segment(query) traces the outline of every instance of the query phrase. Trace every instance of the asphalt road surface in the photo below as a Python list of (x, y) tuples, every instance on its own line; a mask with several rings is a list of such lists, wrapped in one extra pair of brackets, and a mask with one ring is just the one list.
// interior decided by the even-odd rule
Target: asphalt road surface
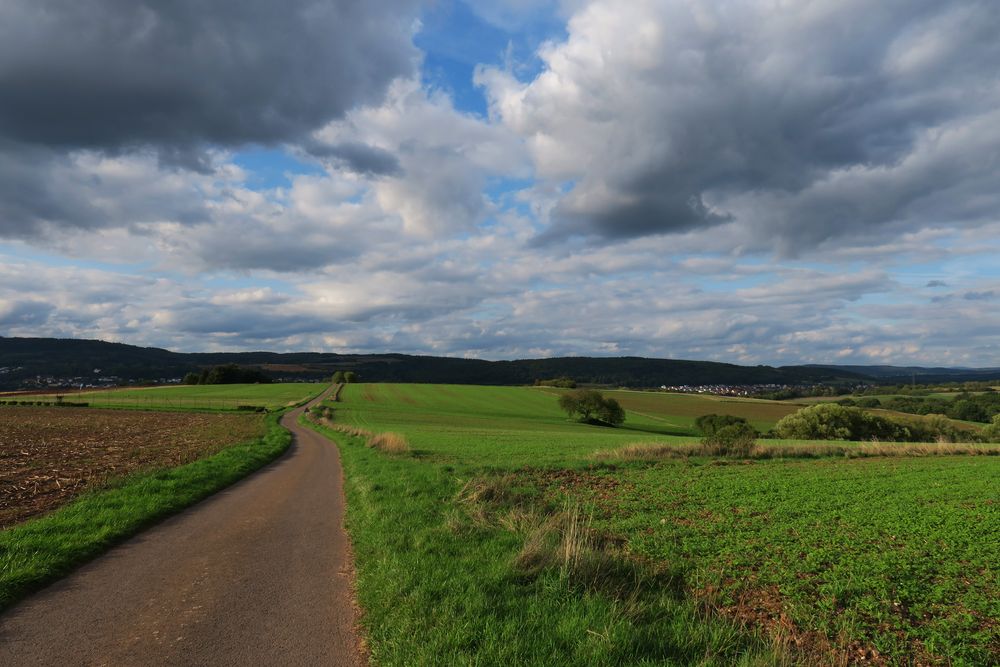
[(0, 616), (0, 665), (363, 665), (351, 596), (351, 566), (349, 542), (343, 527), (344, 506), (341, 467), (336, 447), (321, 436), (295, 424), (302, 407), (285, 416), (282, 423), (294, 433), (294, 444), (281, 459), (246, 479), (119, 546)]

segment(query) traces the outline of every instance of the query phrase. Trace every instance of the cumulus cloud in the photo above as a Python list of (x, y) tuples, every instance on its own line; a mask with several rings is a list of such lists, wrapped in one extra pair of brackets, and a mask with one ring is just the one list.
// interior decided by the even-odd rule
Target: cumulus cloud
[(456, 111), (449, 97), (441, 92), (428, 91), (415, 79), (399, 79), (393, 83), (383, 104), (359, 108), (349, 113), (344, 120), (331, 123), (316, 133), (315, 143), (328, 146), (332, 156), (350, 161), (339, 148), (361, 140), (369, 153), (396, 158), (392, 169), (378, 171), (383, 178), (376, 179), (371, 186), (380, 207), (388, 214), (398, 216), (406, 233), (427, 238), (472, 229), (490, 210), (490, 201), (484, 190), (489, 177), (523, 177), (529, 173), (520, 142), (508, 129), (488, 123), (477, 117)]
[(569, 22), (567, 40), (542, 48), (543, 72), (526, 83), (497, 68), (481, 68), (477, 79), (490, 95), (492, 114), (526, 139), (539, 174), (564, 188), (541, 240), (556, 241), (575, 235), (613, 239), (705, 229), (726, 223), (731, 245), (794, 254), (831, 240), (850, 245), (852, 235), (894, 234), (930, 226), (980, 222), (998, 209), (995, 168), (988, 168), (1000, 142), (997, 115), (1000, 87), (992, 74), (1000, 63), (1000, 8), (994, 3), (886, 2), (877, 4), (838, 0), (791, 4), (752, 0), (713, 4), (688, 0), (617, 2), (595, 0), (579, 10)]
[[(227, 196), (219, 182), (233, 180), (232, 167), (220, 161), (220, 151), (251, 145), (308, 144), (309, 134), (361, 104), (380, 102), (391, 80), (414, 75), (417, 54), (411, 39), (418, 0), (377, 0), (370, 2), (294, 0), (278, 4), (261, 0), (202, 3), (191, 0), (172, 2), (101, 0), (74, 2), (16, 0), (0, 3), (0, 237), (29, 239), (56, 235), (63, 229), (93, 229), (161, 222), (192, 224), (211, 220), (213, 205)], [(394, 156), (348, 141), (327, 150), (348, 168), (366, 174), (394, 172)]]

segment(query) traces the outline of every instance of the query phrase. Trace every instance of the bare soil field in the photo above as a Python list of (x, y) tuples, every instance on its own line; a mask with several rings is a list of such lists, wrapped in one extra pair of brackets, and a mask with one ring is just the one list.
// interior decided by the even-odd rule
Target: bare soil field
[(85, 408), (0, 407), (0, 529), (61, 506), (87, 489), (96, 487), (111, 479), (139, 471), (178, 466), (217, 452), (226, 447), (258, 437), (264, 433), (264, 417), (257, 415), (128, 411)]

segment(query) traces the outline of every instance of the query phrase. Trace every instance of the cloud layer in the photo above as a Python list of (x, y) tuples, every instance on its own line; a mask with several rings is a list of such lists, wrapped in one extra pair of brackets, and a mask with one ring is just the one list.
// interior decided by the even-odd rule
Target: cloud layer
[[(470, 3), (480, 18), (519, 35), (564, 17), (566, 27), (538, 46), (536, 62), (515, 62), (509, 50), (452, 85), (489, 102), (488, 117), (459, 110), (450, 91), (428, 83), (413, 38), (421, 9), (416, 1), (163, 3), (90, 0), (72, 5), (47, 1), (3, 3), (0, 13), (0, 335), (87, 336), (185, 349), (305, 349), (418, 352), (503, 358), (561, 354), (637, 354), (759, 363), (887, 362), (1000, 366), (992, 305), (1000, 294), (1000, 272), (992, 259), (1000, 249), (1000, 46), (1000, 8), (990, 2), (817, 0), (808, 2), (662, 0)], [(246, 165), (246, 150), (263, 145), (281, 156), (269, 174)]]

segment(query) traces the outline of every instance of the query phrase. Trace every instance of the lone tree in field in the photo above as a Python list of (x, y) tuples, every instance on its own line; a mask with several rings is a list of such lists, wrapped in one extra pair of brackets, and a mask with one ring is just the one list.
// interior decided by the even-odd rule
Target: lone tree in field
[(333, 384), (343, 384), (345, 381), (345, 377), (344, 371), (340, 370), (334, 372), (331, 380)]
[(589, 423), (600, 423), (613, 426), (619, 425), (625, 421), (625, 412), (616, 399), (606, 398), (599, 391), (588, 389), (580, 389), (562, 395), (559, 399), (559, 405), (571, 417), (578, 417), (581, 421)]

